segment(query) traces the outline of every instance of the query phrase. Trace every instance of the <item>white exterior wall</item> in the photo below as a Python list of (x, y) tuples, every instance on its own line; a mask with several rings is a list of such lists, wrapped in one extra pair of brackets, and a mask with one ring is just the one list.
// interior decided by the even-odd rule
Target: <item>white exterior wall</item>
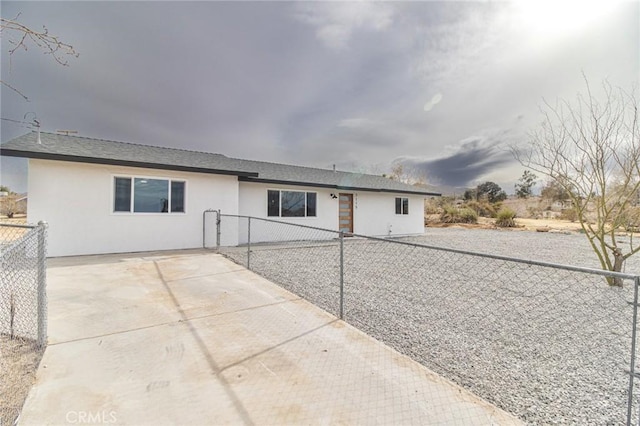
[[(338, 199), (332, 199), (330, 195), (342, 193), (353, 194), (353, 209), (354, 233), (373, 236), (394, 236), (424, 234), (424, 197), (420, 196), (364, 191), (346, 191), (309, 187), (240, 182), (239, 189), (240, 197), (239, 214), (249, 216), (270, 219), (333, 230), (338, 230), (338, 218), (339, 206)], [(317, 193), (317, 217), (293, 218), (281, 218), (267, 217), (267, 193), (268, 189), (279, 190), (308, 191)], [(274, 241), (274, 235), (278, 233), (281, 241), (285, 236), (287, 240), (302, 239), (310, 232), (299, 229), (298, 235), (287, 228), (286, 233), (283, 228), (260, 229), (266, 227), (258, 224), (252, 224), (251, 237), (252, 242), (269, 241)], [(395, 201), (396, 197), (409, 198), (409, 215), (395, 215)], [(239, 243), (246, 243), (246, 220), (240, 224)], [(329, 239), (334, 235), (324, 234)]]
[[(331, 198), (330, 193), (338, 194), (334, 190), (310, 187), (259, 183), (239, 182), (239, 214), (242, 215), (283, 221), (322, 228), (333, 229), (337, 229), (338, 221), (338, 200)], [(280, 218), (267, 216), (267, 190), (315, 192), (317, 193), (316, 217), (294, 217)]]
[[(333, 230), (337, 230), (338, 224), (338, 199), (332, 199), (330, 193), (338, 194), (334, 190), (310, 187), (273, 184), (239, 182), (239, 214), (249, 216)], [(289, 217), (283, 218), (267, 216), (267, 190), (283, 190), (313, 192), (317, 193), (316, 204), (316, 217)], [(251, 238), (252, 242), (274, 241), (274, 236), (280, 241), (286, 240), (307, 239), (312, 237), (325, 238), (334, 238), (333, 234), (309, 231), (298, 228), (286, 228), (270, 226), (264, 223), (252, 223)], [(246, 221), (241, 221), (239, 232), (240, 243), (247, 243), (246, 228)]]
[[(424, 197), (415, 195), (370, 192), (360, 191), (354, 195), (354, 233), (371, 236), (392, 236), (415, 235), (424, 233)], [(395, 213), (395, 201), (397, 197), (409, 199), (409, 215), (399, 215)]]
[[(28, 221), (34, 223), (43, 220), (49, 223), (48, 256), (59, 256), (195, 248), (202, 247), (203, 228), (203, 211), (210, 208), (220, 209), (228, 213), (237, 214), (238, 198), (238, 177), (219, 175), (55, 161), (29, 159), (28, 206)], [(185, 213), (113, 213), (115, 175), (121, 176), (178, 179), (186, 181)], [(238, 242), (233, 239), (223, 242), (230, 245)]]

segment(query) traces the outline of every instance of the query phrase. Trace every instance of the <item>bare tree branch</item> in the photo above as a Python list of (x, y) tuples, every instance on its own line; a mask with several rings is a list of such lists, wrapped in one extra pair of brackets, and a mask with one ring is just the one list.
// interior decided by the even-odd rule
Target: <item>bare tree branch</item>
[[(31, 44), (45, 53), (52, 56), (57, 63), (63, 66), (68, 66), (68, 56), (76, 58), (80, 55), (73, 46), (62, 41), (56, 36), (50, 34), (47, 28), (43, 26), (41, 31), (35, 30), (23, 24), (18, 21), (19, 15), (12, 19), (0, 18), (0, 35), (8, 42), (11, 47), (8, 51), (9, 53), (9, 68), (11, 73), (13, 55), (19, 50), (27, 51)], [(5, 81), (0, 79), (1, 84), (10, 89), (28, 101), (28, 97), (19, 90)]]
[[(602, 97), (598, 99), (584, 74), (586, 94), (578, 94), (574, 102), (559, 99), (553, 104), (545, 100), (541, 109), (543, 121), (529, 136), (528, 147), (525, 151), (512, 147), (511, 151), (522, 165), (552, 179), (568, 194), (584, 232), (603, 269), (620, 271), (625, 259), (640, 251), (640, 246), (634, 246), (632, 239), (625, 254), (616, 237), (621, 227), (627, 226), (628, 216), (640, 199), (640, 132), (638, 103), (633, 93), (629, 94), (622, 89), (613, 87), (605, 80), (602, 85)], [(621, 285), (621, 280), (609, 279), (609, 285)]]

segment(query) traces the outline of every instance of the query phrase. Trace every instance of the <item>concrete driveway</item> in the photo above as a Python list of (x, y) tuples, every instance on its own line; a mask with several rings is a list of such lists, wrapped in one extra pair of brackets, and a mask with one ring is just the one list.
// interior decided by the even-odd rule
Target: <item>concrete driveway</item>
[(498, 425), (522, 424), (516, 419), (298, 297), (222, 257), (207, 251), (185, 251), (50, 259), (48, 263), (49, 344), (39, 368), (37, 380), (28, 397), (19, 424), (345, 424)]

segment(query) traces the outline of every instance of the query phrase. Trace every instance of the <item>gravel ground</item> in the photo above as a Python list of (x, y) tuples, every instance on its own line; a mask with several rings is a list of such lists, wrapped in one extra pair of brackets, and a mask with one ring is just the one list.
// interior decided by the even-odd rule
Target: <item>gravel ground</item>
[[(560, 424), (625, 424), (627, 408), (628, 369), (630, 357), (633, 286), (627, 281), (623, 288), (610, 288), (600, 276), (458, 254), (406, 245), (352, 238), (345, 240), (344, 264), (345, 320), (528, 423), (535, 425)], [(337, 241), (307, 242), (252, 246), (251, 269), (335, 314), (339, 312), (339, 248)], [(583, 235), (512, 231), (427, 228), (424, 236), (401, 239), (410, 242), (594, 268), (598, 265)], [(224, 253), (241, 264), (246, 264), (246, 248), (224, 249)], [(627, 266), (627, 273), (640, 273), (640, 262), (632, 257)], [(635, 398), (634, 417), (640, 402)]]
[[(421, 243), (440, 247), (453, 248), (515, 257), (599, 269), (599, 263), (596, 256), (591, 249), (585, 235), (579, 233), (547, 232), (537, 232), (514, 230), (495, 230), (448, 228), (426, 228), (424, 236), (409, 239)], [(628, 259), (624, 272), (631, 274), (640, 274), (640, 254)], [(620, 235), (617, 240), (619, 244), (627, 244), (623, 248), (628, 249), (630, 238), (625, 235)], [(640, 244), (640, 236), (636, 235), (633, 241), (635, 246)]]

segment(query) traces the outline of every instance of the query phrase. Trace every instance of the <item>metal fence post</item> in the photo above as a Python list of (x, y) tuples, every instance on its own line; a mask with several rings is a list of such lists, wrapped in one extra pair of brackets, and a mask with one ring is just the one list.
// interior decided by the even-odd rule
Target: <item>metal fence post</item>
[(38, 224), (37, 236), (38, 240), (37, 257), (38, 266), (37, 267), (37, 317), (38, 328), (37, 333), (37, 343), (40, 348), (44, 347), (46, 345), (47, 337), (47, 320), (46, 277), (46, 235), (47, 223), (41, 220)]
[(636, 350), (637, 324), (638, 302), (638, 289), (640, 285), (640, 277), (636, 277), (634, 280), (634, 298), (633, 307), (632, 330), (631, 355), (629, 371), (628, 401), (627, 414), (627, 426), (630, 426), (632, 421), (633, 403), (633, 396), (634, 380), (636, 376), (635, 367), (635, 354)]
[(221, 229), (221, 210), (219, 209), (215, 211), (216, 213), (216, 247), (218, 251), (220, 247)]
[(340, 299), (339, 316), (341, 320), (344, 319), (344, 233), (341, 231), (339, 235), (340, 245)]
[(251, 270), (250, 269), (250, 265), (251, 245), (251, 217), (248, 217), (248, 234), (247, 253), (247, 269)]

